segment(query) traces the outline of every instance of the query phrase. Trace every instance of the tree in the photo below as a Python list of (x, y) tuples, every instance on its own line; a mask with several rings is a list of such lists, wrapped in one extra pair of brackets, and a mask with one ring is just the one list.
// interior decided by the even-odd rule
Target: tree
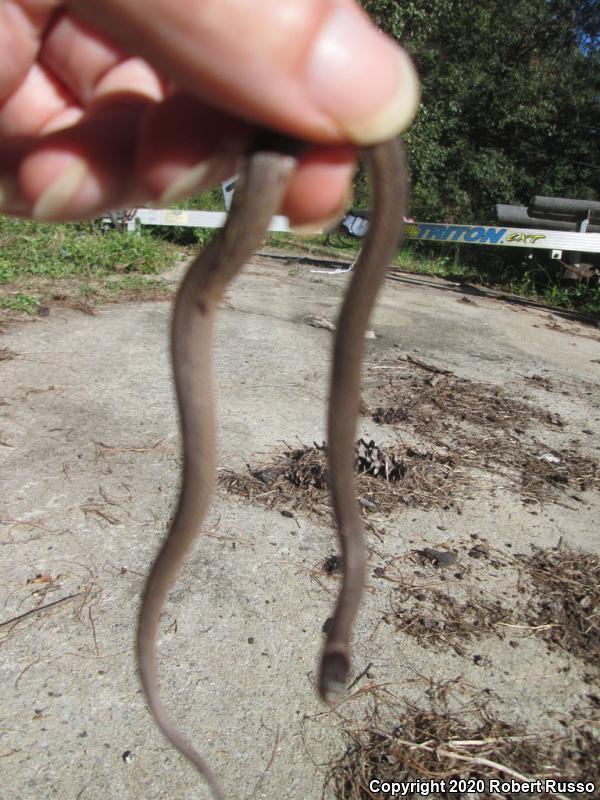
[(493, 221), (493, 205), (497, 202), (527, 204), (533, 194), (597, 199), (600, 195), (600, 14), (599, 0), (478, 0), (363, 0), (362, 4), (380, 26), (400, 41), (413, 56), (422, 80), (422, 105), (415, 122), (405, 138), (412, 175), (412, 212), (417, 218), (480, 223)]

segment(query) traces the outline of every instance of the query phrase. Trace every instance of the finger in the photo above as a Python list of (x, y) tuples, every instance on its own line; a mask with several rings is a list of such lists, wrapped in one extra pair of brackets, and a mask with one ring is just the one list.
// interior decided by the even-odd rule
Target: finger
[(68, 108), (75, 108), (73, 99), (63, 85), (49, 72), (37, 64), (33, 64), (17, 89), (2, 105), (0, 116), (0, 135), (4, 137), (31, 135), (45, 129), (51, 122)]
[(5, 99), (0, 108), (0, 136), (22, 136), (37, 133), (46, 133), (74, 123), (82, 116), (84, 110), (98, 105), (103, 98), (130, 91), (157, 101), (165, 96), (165, 87), (162, 80), (153, 69), (139, 58), (131, 58), (96, 34), (67, 16), (59, 15), (48, 29), (39, 53), (39, 62), (31, 65), (14, 91)]
[(82, 107), (89, 108), (100, 98), (112, 93), (129, 90), (158, 101), (164, 98), (166, 91), (163, 81), (154, 69), (141, 59), (132, 57), (105, 37), (69, 15), (63, 14), (56, 18), (51, 26), (46, 32), (40, 58), (45, 67), (63, 84)]
[(3, 174), (5, 182), (16, 180), (18, 191), (13, 193), (10, 203), (5, 202), (4, 213), (18, 213), (24, 201), (34, 218), (48, 220), (74, 220), (92, 217), (103, 210), (133, 201), (136, 195), (136, 186), (130, 165), (134, 164), (140, 121), (149, 102), (145, 99), (129, 96), (125, 107), (104, 108), (97, 113), (88, 115), (77, 124), (50, 134), (36, 137), (17, 163), (16, 173)]
[(217, 184), (234, 173), (239, 154), (246, 150), (251, 131), (239, 122), (192, 98), (174, 97), (159, 105), (147, 98), (124, 93), (107, 95), (103, 104), (98, 105), (75, 125), (46, 135), (6, 139), (0, 147), (0, 208), (5, 213), (22, 215), (28, 213), (37, 218), (49, 220), (74, 220), (94, 216), (110, 207), (130, 207), (149, 201), (167, 204), (177, 198)]
[(28, 0), (24, 3), (17, 0), (4, 0), (0, 5), (0, 103), (10, 96), (17, 88), (37, 58), (43, 32), (56, 8), (62, 4), (61, 0)]
[(408, 125), (418, 105), (418, 84), (412, 63), (404, 50), (373, 27), (365, 13), (351, 0), (280, 0), (276, 3), (252, 0), (149, 0), (142, 4), (134, 0), (100, 0), (94, 3), (73, 0), (68, 4), (77, 14), (114, 35), (126, 48), (144, 57), (165, 74), (176, 80), (180, 87), (235, 115), (320, 142), (349, 141), (366, 144), (394, 135)]
[(94, 31), (82, 22), (67, 14), (60, 14), (46, 32), (40, 57), (46, 68), (54, 74), (78, 101), (81, 106), (87, 106), (91, 102), (97, 83), (112, 69), (129, 55), (103, 35)]
[(306, 232), (327, 230), (339, 219), (350, 204), (350, 186), (356, 164), (356, 148), (345, 146), (315, 147), (301, 158), (299, 166), (288, 187), (281, 212), (289, 217), (293, 226), (297, 229), (305, 228)]
[(32, 205), (27, 201), (22, 192), (18, 176), (20, 166), (25, 156), (31, 149), (33, 142), (32, 137), (13, 137), (3, 142), (0, 151), (0, 213), (22, 216), (28, 216)]

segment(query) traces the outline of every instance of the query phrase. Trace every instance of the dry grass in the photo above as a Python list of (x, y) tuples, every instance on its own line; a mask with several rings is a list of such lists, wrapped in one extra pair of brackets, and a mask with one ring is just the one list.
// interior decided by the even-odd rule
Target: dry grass
[(565, 425), (560, 415), (511, 397), (500, 386), (467, 380), (414, 359), (377, 365), (376, 379), (377, 383), (373, 390), (374, 399), (381, 404), (371, 413), (375, 422), (392, 422), (394, 417), (411, 424), (417, 432), (425, 433), (429, 436), (441, 434), (458, 422), (468, 422), (479, 428), (520, 432), (537, 422), (553, 428), (561, 428)]
[(548, 643), (558, 647), (597, 668), (600, 666), (600, 558), (596, 555), (561, 547), (551, 550), (534, 549), (533, 555), (517, 557), (529, 580), (528, 584), (532, 595), (532, 601), (529, 605), (529, 623), (540, 627), (541, 634)]
[[(532, 733), (489, 716), (482, 706), (475, 706), (469, 715), (450, 712), (446, 704), (433, 701), (428, 709), (405, 701), (380, 712), (376, 709), (359, 729), (344, 726), (348, 745), (342, 756), (330, 765), (322, 797), (338, 800), (372, 800), (377, 797), (390, 797), (389, 793), (375, 794), (369, 787), (371, 781), (416, 783), (402, 797), (459, 798), (522, 797), (510, 792), (489, 792), (487, 780), (535, 780), (549, 778), (600, 782), (600, 741), (593, 731), (598, 714), (573, 724), (569, 733), (561, 736), (540, 732)], [(452, 779), (485, 782), (473, 786), (473, 791), (450, 791)], [(419, 788), (418, 782), (436, 781), (430, 793)], [(585, 798), (595, 796), (586, 793), (577, 795), (548, 794), (544, 796)]]
[[(412, 359), (391, 364), (371, 365), (366, 382), (366, 396), (381, 404), (369, 412), (374, 422), (409, 429), (421, 444), (384, 446), (361, 439), (356, 444), (356, 488), (363, 511), (388, 513), (402, 506), (424, 508), (458, 508), (476, 482), (492, 492), (499, 487), (519, 494), (523, 502), (535, 504), (558, 502), (565, 496), (580, 500), (576, 493), (600, 490), (600, 466), (573, 447), (550, 446), (532, 430), (561, 431), (565, 424), (557, 414), (511, 397), (500, 387), (457, 378), (448, 372)], [(248, 468), (247, 475), (224, 470), (219, 481), (227, 490), (268, 507), (279, 507), (322, 515), (330, 512), (325, 444), (275, 451), (271, 460)], [(532, 375), (529, 382), (550, 390), (551, 383)]]
[(538, 445), (537, 452), (525, 451), (518, 465), (521, 476), (521, 492), (524, 497), (542, 501), (551, 499), (561, 492), (584, 492), (589, 490), (600, 491), (600, 470), (598, 464), (571, 448), (551, 450)]
[(503, 606), (497, 598), (488, 600), (468, 598), (461, 602), (446, 591), (434, 587), (410, 593), (408, 600), (397, 601), (394, 606), (393, 620), (398, 632), (416, 638), (421, 646), (435, 649), (441, 645), (452, 648), (460, 655), (465, 655), (461, 644), (493, 634), (502, 634), (498, 624), (511, 619), (511, 611)]
[[(534, 636), (596, 668), (600, 667), (600, 558), (596, 555), (561, 547), (547, 550), (535, 549), (531, 555), (501, 553), (482, 540), (474, 544), (455, 543), (456, 561), (447, 569), (421, 563), (417, 569), (415, 562), (422, 550), (392, 558), (385, 566), (376, 567), (372, 577), (397, 585), (386, 619), (400, 634), (414, 637), (422, 646), (436, 650), (452, 648), (460, 655), (465, 655), (464, 644), (493, 635), (503, 639), (509, 634), (516, 638), (508, 643), (516, 647), (518, 638)], [(485, 577), (489, 565), (503, 571), (502, 580), (512, 601), (506, 606), (494, 594), (485, 591), (479, 577), (475, 590), (473, 582), (465, 579), (475, 568)]]

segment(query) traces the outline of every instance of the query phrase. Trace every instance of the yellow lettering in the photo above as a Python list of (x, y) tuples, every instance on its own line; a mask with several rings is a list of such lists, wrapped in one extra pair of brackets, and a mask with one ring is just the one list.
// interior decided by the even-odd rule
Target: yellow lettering
[(506, 240), (507, 241), (511, 242), (534, 243), (541, 239), (547, 238), (544, 234), (535, 234), (517, 233), (513, 233), (508, 236)]

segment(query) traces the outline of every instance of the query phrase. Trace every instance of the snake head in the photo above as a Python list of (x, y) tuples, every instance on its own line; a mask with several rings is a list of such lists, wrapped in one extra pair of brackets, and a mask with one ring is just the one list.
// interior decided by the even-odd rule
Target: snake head
[(323, 654), (321, 662), (319, 685), (319, 693), (324, 702), (330, 705), (334, 705), (339, 699), (342, 693), (345, 691), (347, 678), (350, 668), (350, 659), (346, 648), (336, 647), (331, 649), (327, 648)]

